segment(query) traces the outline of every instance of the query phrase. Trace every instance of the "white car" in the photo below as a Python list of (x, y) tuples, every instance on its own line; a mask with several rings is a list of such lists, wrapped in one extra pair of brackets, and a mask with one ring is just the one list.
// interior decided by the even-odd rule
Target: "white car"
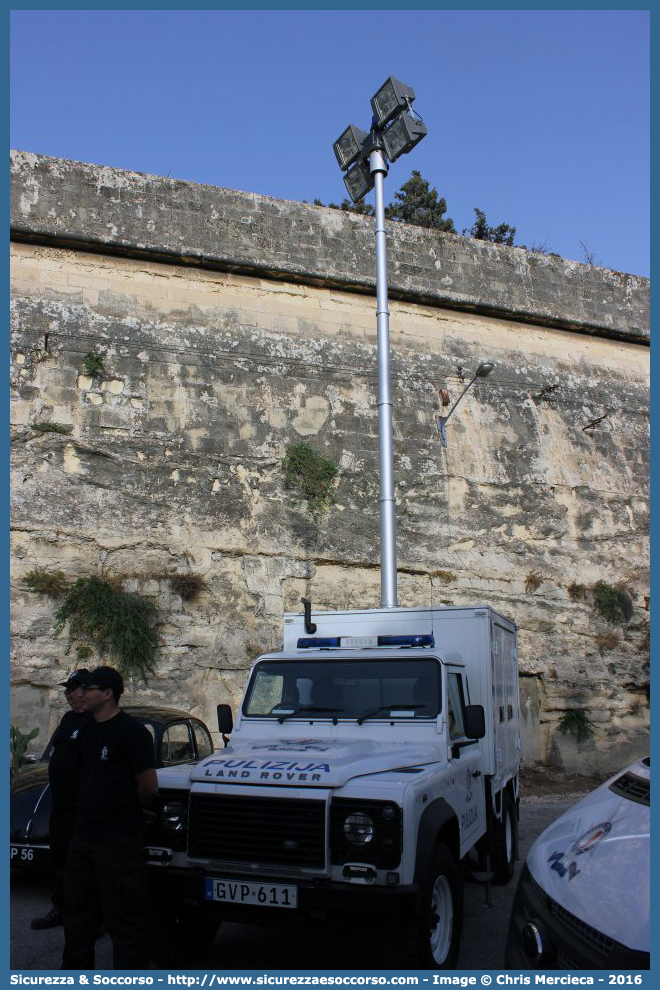
[(650, 756), (633, 764), (574, 805), (540, 835), (529, 852), (514, 899), (506, 949), (506, 966), (511, 969), (609, 970), (648, 969), (650, 964)]

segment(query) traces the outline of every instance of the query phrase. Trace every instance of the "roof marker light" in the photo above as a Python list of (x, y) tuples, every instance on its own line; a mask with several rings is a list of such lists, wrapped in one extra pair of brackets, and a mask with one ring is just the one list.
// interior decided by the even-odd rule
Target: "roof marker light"
[(435, 647), (435, 640), (433, 634), (423, 634), (421, 635), (378, 636), (378, 646), (403, 647)]
[(381, 635), (377, 637), (319, 637), (299, 638), (297, 642), (297, 649), (315, 649), (350, 648), (354, 649), (370, 647), (435, 647), (435, 640), (433, 634), (413, 634), (409, 635)]
[(340, 646), (340, 637), (316, 637), (312, 638), (299, 638), (297, 641), (297, 649), (311, 649), (315, 648), (319, 649), (336, 647)]

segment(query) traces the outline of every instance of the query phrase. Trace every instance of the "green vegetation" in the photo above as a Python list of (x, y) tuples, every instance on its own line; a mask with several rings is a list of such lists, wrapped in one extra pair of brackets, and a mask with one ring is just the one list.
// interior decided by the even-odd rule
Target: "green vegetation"
[(54, 598), (60, 598), (69, 586), (69, 582), (62, 571), (49, 572), (42, 569), (35, 569), (27, 574), (23, 579), (26, 586), (31, 590), (36, 593)]
[(109, 654), (124, 674), (141, 678), (146, 682), (148, 674), (153, 672), (159, 643), (154, 630), (158, 618), (156, 606), (148, 599), (138, 594), (123, 591), (122, 586), (128, 580), (164, 580), (184, 600), (192, 600), (206, 585), (203, 575), (195, 573), (155, 573), (129, 572), (118, 574), (109, 580), (93, 577), (80, 578), (74, 584), (61, 570), (51, 571), (36, 568), (24, 577), (23, 582), (32, 591), (62, 602), (55, 616), (55, 634), (59, 635), (65, 624), (69, 622), (68, 654), (76, 640), (75, 650), (79, 664), (93, 656), (95, 648), (100, 655)]
[(99, 354), (95, 352), (88, 352), (83, 359), (83, 368), (86, 374), (92, 377), (98, 377), (105, 374), (105, 369), (103, 357)]
[(91, 642), (100, 656), (108, 655), (122, 674), (147, 681), (148, 675), (154, 672), (159, 642), (154, 629), (158, 616), (156, 605), (150, 600), (136, 593), (126, 592), (113, 583), (95, 576), (78, 579), (67, 591), (55, 615), (55, 634), (59, 635), (68, 621), (69, 625), (68, 653), (75, 640), (82, 640), (84, 646)]
[[(411, 177), (395, 193), (392, 201), (385, 208), (385, 217), (389, 220), (452, 233), (457, 233), (452, 219), (445, 216), (447, 205), (445, 198), (439, 196), (437, 189), (430, 186), (430, 182), (422, 177), (419, 171), (413, 170)], [(516, 228), (504, 223), (494, 227), (489, 225), (484, 212), (475, 206), (475, 221), (472, 227), (463, 230), (463, 235), (509, 246), (513, 246)], [(355, 203), (345, 198), (340, 204), (330, 203), (329, 207), (364, 216), (374, 217), (375, 213), (373, 205), (362, 201)], [(314, 199), (314, 205), (321, 206), (325, 205), (318, 199)]]
[(386, 218), (395, 221), (453, 233), (456, 233), (453, 220), (444, 216), (447, 209), (446, 199), (439, 197), (436, 188), (431, 189), (428, 181), (423, 179), (419, 171), (413, 170), (411, 178), (401, 186), (400, 190), (395, 193), (393, 202), (389, 204), (385, 211)]
[(615, 587), (601, 580), (594, 585), (593, 591), (595, 612), (607, 622), (612, 625), (621, 625), (633, 618), (634, 608), (632, 597), (626, 589), (620, 586)]
[(301, 442), (287, 447), (286, 454), (282, 462), (285, 488), (296, 490), (307, 500), (309, 510), (314, 517), (333, 502), (333, 485), (338, 469), (332, 461), (305, 443)]
[(39, 728), (34, 728), (27, 735), (15, 726), (10, 725), (10, 774), (12, 778), (22, 770), (22, 759), (30, 742), (39, 734)]
[(39, 421), (34, 423), (30, 424), (32, 430), (39, 433), (47, 433), (70, 434), (73, 427), (56, 422), (50, 421)]
[(578, 743), (585, 741), (594, 736), (594, 726), (589, 718), (585, 709), (572, 709), (563, 713), (558, 723), (558, 729), (562, 735), (571, 734), (575, 736)]
[(486, 217), (483, 211), (475, 207), (475, 222), (470, 230), (464, 229), (462, 233), (473, 238), (487, 241), (508, 246), (513, 246), (516, 229), (505, 223), (503, 223), (494, 228), (487, 223)]

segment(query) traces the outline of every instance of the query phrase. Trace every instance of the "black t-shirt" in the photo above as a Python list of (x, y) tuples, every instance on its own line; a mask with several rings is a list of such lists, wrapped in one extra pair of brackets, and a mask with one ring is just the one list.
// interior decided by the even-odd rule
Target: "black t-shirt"
[(53, 736), (49, 758), (48, 770), (53, 806), (63, 807), (75, 805), (81, 775), (81, 756), (79, 744), (79, 732), (91, 717), (88, 712), (78, 713), (70, 711), (63, 716)]
[(80, 734), (80, 747), (82, 759), (82, 774), (77, 807), (76, 826), (78, 833), (89, 838), (102, 838), (108, 836), (128, 836), (143, 829), (143, 817), (137, 798), (136, 774), (155, 766), (153, 738), (143, 725), (120, 709), (118, 714), (101, 723), (92, 718)]

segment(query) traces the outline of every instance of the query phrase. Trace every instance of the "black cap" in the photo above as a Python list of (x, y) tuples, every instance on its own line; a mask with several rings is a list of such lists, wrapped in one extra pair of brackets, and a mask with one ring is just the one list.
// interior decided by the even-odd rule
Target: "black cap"
[(62, 686), (69, 689), (80, 687), (89, 672), (85, 667), (81, 669), (73, 672), (65, 682), (59, 682), (61, 687)]
[(122, 676), (116, 669), (108, 666), (99, 666), (85, 675), (82, 681), (82, 686), (91, 685), (95, 685), (102, 689), (111, 689), (117, 700), (124, 690), (124, 684)]

